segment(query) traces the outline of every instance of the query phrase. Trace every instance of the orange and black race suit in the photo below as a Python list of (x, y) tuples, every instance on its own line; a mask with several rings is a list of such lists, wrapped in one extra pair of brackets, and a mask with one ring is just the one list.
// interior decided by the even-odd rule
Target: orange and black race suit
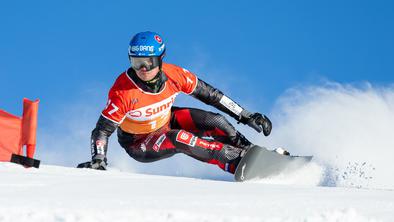
[(96, 127), (92, 132), (91, 145), (92, 159), (106, 159), (108, 138), (118, 127), (118, 141), (130, 156), (141, 162), (150, 162), (169, 157), (177, 153), (183, 153), (199, 160), (217, 165), (224, 170), (233, 173), (244, 150), (251, 146), (250, 142), (240, 133), (220, 114), (204, 111), (199, 109), (174, 107), (173, 104), (177, 95), (182, 92), (190, 95), (206, 103), (215, 107), (242, 122), (249, 113), (218, 90), (198, 78), (194, 74), (183, 68), (170, 64), (163, 63), (158, 79), (161, 83), (159, 90), (155, 92), (144, 82), (139, 79), (134, 70), (130, 68), (119, 76), (110, 90), (106, 107), (98, 121)]

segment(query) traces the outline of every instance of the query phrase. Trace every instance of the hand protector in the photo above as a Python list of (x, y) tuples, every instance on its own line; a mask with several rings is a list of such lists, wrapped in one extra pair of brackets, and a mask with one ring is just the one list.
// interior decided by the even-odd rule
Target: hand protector
[(93, 159), (92, 161), (84, 162), (85, 163), (81, 163), (76, 167), (79, 168), (89, 168), (99, 170), (105, 170), (107, 169), (107, 165), (106, 160), (98, 159)]
[(272, 128), (272, 124), (270, 120), (266, 116), (259, 113), (255, 113), (243, 118), (245, 118), (245, 120), (243, 122), (254, 129), (259, 133), (263, 131), (264, 135), (266, 136), (270, 135)]

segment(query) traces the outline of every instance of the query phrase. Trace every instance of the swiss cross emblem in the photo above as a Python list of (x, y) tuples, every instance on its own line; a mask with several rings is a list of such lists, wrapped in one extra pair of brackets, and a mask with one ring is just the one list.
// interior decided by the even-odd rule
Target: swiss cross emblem
[(186, 133), (182, 132), (180, 136), (180, 137), (182, 140), (186, 140), (189, 139), (189, 135)]
[(190, 133), (182, 130), (180, 131), (179, 131), (176, 137), (176, 141), (177, 141), (184, 144), (191, 146), (195, 146), (197, 138), (198, 137), (192, 136), (194, 135)]
[(154, 37), (156, 41), (160, 44), (162, 43), (162, 40), (160, 36), (156, 35)]

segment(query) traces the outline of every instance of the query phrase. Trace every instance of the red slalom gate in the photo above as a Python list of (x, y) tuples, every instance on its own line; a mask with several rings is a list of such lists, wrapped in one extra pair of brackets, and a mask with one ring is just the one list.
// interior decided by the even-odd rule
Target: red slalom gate
[[(38, 106), (39, 100), (32, 101), (25, 98), (23, 101), (23, 113), (22, 117), (16, 116), (9, 113), (3, 110), (0, 110), (0, 161), (7, 162), (12, 162), (16, 163), (21, 164), (27, 167), (39, 167), (40, 161), (33, 158), (35, 152), (36, 144), (36, 138), (37, 118)], [(26, 149), (26, 156), (23, 156), (23, 147), (27, 148)]]

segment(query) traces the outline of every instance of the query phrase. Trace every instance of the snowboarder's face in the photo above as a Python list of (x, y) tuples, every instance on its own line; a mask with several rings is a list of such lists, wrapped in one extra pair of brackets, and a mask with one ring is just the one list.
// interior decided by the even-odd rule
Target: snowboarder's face
[(131, 64), (137, 75), (140, 79), (144, 81), (148, 81), (152, 79), (156, 76), (159, 71), (160, 59), (159, 57), (130, 57)]
[(149, 81), (153, 79), (157, 74), (159, 71), (159, 67), (156, 67), (151, 70), (148, 71), (146, 67), (142, 67), (138, 70), (136, 70), (134, 69), (137, 75), (141, 80), (145, 81)]

